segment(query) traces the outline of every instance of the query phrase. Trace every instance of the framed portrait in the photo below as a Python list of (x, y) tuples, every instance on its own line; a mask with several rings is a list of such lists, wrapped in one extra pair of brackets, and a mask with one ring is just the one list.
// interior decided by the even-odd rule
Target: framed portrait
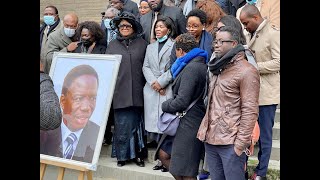
[(96, 170), (106, 127), (114, 90), (122, 56), (120, 55), (94, 54), (66, 53), (57, 52), (53, 54), (53, 59), (49, 75), (52, 79), (55, 91), (59, 99), (62, 115), (62, 122), (60, 127), (54, 130), (40, 132), (40, 159), (84, 167), (89, 170)]

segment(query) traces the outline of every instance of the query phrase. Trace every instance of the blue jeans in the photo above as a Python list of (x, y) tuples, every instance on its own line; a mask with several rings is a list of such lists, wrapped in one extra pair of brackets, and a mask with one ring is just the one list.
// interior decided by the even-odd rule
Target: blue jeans
[(243, 153), (239, 156), (235, 153), (233, 144), (229, 145), (213, 145), (206, 143), (205, 144), (206, 159), (207, 161), (211, 178), (213, 180), (245, 180), (245, 172), (244, 167), (246, 159), (246, 155), (247, 154)]
[(260, 176), (266, 176), (272, 147), (272, 133), (274, 122), (275, 115), (277, 104), (272, 104), (274, 105), (269, 105), (259, 106), (259, 114), (258, 121), (260, 129), (260, 135), (258, 143), (259, 143), (259, 148), (258, 157), (259, 163), (255, 169), (256, 174)]

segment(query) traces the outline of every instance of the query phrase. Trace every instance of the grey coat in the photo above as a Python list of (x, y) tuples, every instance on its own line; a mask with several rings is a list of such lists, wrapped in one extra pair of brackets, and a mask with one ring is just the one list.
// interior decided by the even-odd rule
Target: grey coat
[(142, 70), (143, 63), (147, 46), (147, 42), (140, 37), (134, 39), (130, 39), (128, 47), (124, 41), (120, 41), (117, 39), (110, 42), (106, 50), (106, 54), (118, 54), (122, 55), (122, 58), (119, 70), (115, 88), (113, 98), (113, 108), (116, 109), (130, 107), (134, 106), (139, 107), (143, 107), (143, 87), (145, 84), (145, 79)]
[[(159, 12), (158, 16), (160, 15), (169, 16), (174, 22), (176, 29), (177, 34), (175, 35), (179, 35), (187, 32), (186, 27), (186, 20), (185, 16), (184, 16), (181, 8), (163, 5)], [(151, 28), (153, 19), (154, 19), (154, 11), (150, 11), (146, 14), (141, 16), (140, 21), (141, 26), (142, 24), (143, 30), (144, 38), (149, 44)]]
[(123, 12), (124, 11), (126, 11), (131, 13), (135, 15), (133, 16), (138, 16), (139, 12), (138, 6), (136, 2), (134, 2), (131, 0), (124, 0)]
[[(48, 40), (50, 36), (51, 36), (53, 32), (58, 31), (62, 28), (63, 30), (63, 22), (64, 21), (60, 20), (57, 26), (50, 30), (49, 35), (46, 35), (48, 34), (41, 32), (43, 33), (42, 38), (41, 44), (40, 55), (41, 59), (45, 59), (46, 57), (46, 55), (48, 51)], [(46, 65), (46, 61), (42, 61), (44, 62), (44, 68), (47, 68), (45, 67)]]
[(53, 83), (49, 75), (46, 74), (42, 72), (40, 72), (40, 130), (52, 130), (58, 128), (60, 125), (62, 120), (61, 110), (58, 96), (55, 92), (53, 87)]
[[(169, 84), (172, 79), (172, 76), (170, 70), (165, 71), (166, 65), (168, 65), (170, 61), (170, 55), (174, 42), (170, 37), (163, 46), (160, 52), (158, 53), (159, 44), (158, 41), (148, 45), (146, 53), (142, 70), (145, 78), (147, 82), (146, 83), (143, 90), (144, 100), (144, 109), (145, 125), (145, 129), (149, 132), (161, 133), (160, 132), (157, 127), (157, 122), (162, 111), (161, 107), (162, 103), (168, 99), (173, 97), (171, 84)], [(151, 85), (154, 80), (158, 82), (162, 88), (166, 88), (166, 95), (164, 96), (160, 95), (159, 93), (152, 89)]]
[(45, 57), (46, 59), (46, 64), (44, 72), (48, 74), (49, 74), (50, 68), (52, 63), (53, 53), (56, 52), (67, 52), (67, 48), (66, 47), (73, 41), (67, 36), (66, 35), (64, 31), (64, 29), (63, 27), (58, 30), (51, 33), (52, 34), (48, 37), (47, 46), (47, 52)]

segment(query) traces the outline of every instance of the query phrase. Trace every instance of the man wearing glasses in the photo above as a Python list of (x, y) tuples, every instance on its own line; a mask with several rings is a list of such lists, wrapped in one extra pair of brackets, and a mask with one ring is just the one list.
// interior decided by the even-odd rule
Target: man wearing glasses
[(251, 135), (256, 122), (258, 118), (258, 105), (260, 83), (258, 70), (245, 59), (245, 50), (243, 45), (239, 44), (240, 40), (240, 36), (239, 31), (229, 26), (221, 27), (216, 34), (216, 38), (213, 42), (214, 48), (215, 58), (208, 63), (209, 69), (209, 76), (208, 101), (207, 110), (198, 131), (197, 138), (204, 142), (207, 161), (212, 179), (221, 180), (245, 180), (245, 162), (246, 158), (245, 149), (251, 145)]

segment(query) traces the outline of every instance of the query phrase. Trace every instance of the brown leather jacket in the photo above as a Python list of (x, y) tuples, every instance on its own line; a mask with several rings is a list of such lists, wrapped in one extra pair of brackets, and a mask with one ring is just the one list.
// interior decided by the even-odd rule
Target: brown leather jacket
[(222, 72), (220, 75), (216, 76), (211, 73), (209, 75), (210, 80), (208, 96), (208, 104), (206, 113), (199, 128), (197, 136), (198, 139), (212, 145), (223, 145), (234, 144), (238, 150), (243, 150), (251, 144), (251, 136), (256, 121), (258, 117), (258, 105), (260, 83), (259, 74), (256, 68), (247, 61), (244, 57), (244, 52), (243, 51), (235, 55), (231, 61)]

